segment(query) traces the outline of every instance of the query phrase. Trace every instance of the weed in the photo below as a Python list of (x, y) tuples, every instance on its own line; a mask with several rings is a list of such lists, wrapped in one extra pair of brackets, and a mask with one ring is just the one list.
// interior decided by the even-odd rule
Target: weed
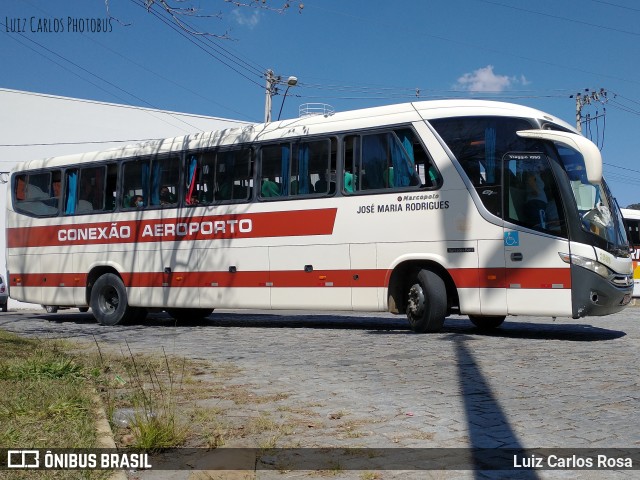
[(360, 476), (360, 480), (381, 480), (383, 476), (379, 473), (375, 472), (362, 472)]

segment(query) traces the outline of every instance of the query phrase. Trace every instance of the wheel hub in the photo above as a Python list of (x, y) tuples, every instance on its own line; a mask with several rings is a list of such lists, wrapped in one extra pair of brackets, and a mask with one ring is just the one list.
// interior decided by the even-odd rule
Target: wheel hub
[(411, 316), (415, 317), (419, 317), (423, 315), (425, 308), (425, 296), (424, 292), (422, 288), (419, 284), (414, 284), (411, 288), (408, 295), (408, 312)]
[(101, 304), (102, 310), (106, 313), (113, 313), (118, 308), (119, 302), (119, 298), (116, 290), (112, 288), (108, 288), (103, 291)]

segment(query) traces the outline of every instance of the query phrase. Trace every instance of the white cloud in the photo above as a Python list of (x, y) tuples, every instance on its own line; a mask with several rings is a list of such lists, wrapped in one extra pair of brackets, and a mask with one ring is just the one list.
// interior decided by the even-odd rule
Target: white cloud
[(236, 23), (242, 26), (249, 27), (247, 28), (252, 29), (260, 22), (260, 11), (254, 10), (249, 14), (245, 14), (245, 11), (241, 11), (239, 8), (232, 11), (231, 14)]
[(494, 69), (493, 65), (489, 65), (478, 69), (470, 73), (466, 73), (458, 78), (455, 88), (461, 90), (472, 92), (501, 92), (514, 85), (527, 85), (530, 83), (523, 74), (519, 77), (494, 74)]

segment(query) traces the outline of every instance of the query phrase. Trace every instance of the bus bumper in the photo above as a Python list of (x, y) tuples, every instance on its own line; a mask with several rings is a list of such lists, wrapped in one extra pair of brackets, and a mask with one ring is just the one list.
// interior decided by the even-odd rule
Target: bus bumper
[(579, 318), (587, 316), (602, 316), (612, 314), (620, 311), (626, 307), (631, 301), (633, 293), (633, 282), (624, 287), (617, 286), (613, 284), (608, 280), (595, 273), (580, 267), (572, 266), (571, 270), (572, 286), (572, 302), (573, 318)]

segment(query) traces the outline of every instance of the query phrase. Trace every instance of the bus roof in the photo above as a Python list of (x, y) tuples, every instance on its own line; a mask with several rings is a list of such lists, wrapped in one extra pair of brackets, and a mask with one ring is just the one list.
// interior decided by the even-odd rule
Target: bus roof
[(640, 210), (625, 208), (621, 208), (621, 212), (624, 218), (627, 219), (640, 219)]
[(144, 156), (186, 150), (195, 150), (219, 146), (229, 146), (247, 142), (277, 140), (289, 137), (334, 133), (338, 131), (388, 125), (394, 125), (432, 119), (465, 116), (512, 116), (524, 118), (535, 118), (551, 122), (575, 132), (574, 128), (567, 123), (542, 111), (517, 104), (493, 101), (464, 99), (436, 100), (398, 104), (340, 112), (330, 116), (315, 115), (262, 124), (252, 124), (240, 127), (208, 132), (203, 132), (165, 139), (148, 141), (107, 150), (67, 155), (27, 161), (17, 165), (16, 170), (41, 168), (80, 163), (111, 160), (117, 158)]

